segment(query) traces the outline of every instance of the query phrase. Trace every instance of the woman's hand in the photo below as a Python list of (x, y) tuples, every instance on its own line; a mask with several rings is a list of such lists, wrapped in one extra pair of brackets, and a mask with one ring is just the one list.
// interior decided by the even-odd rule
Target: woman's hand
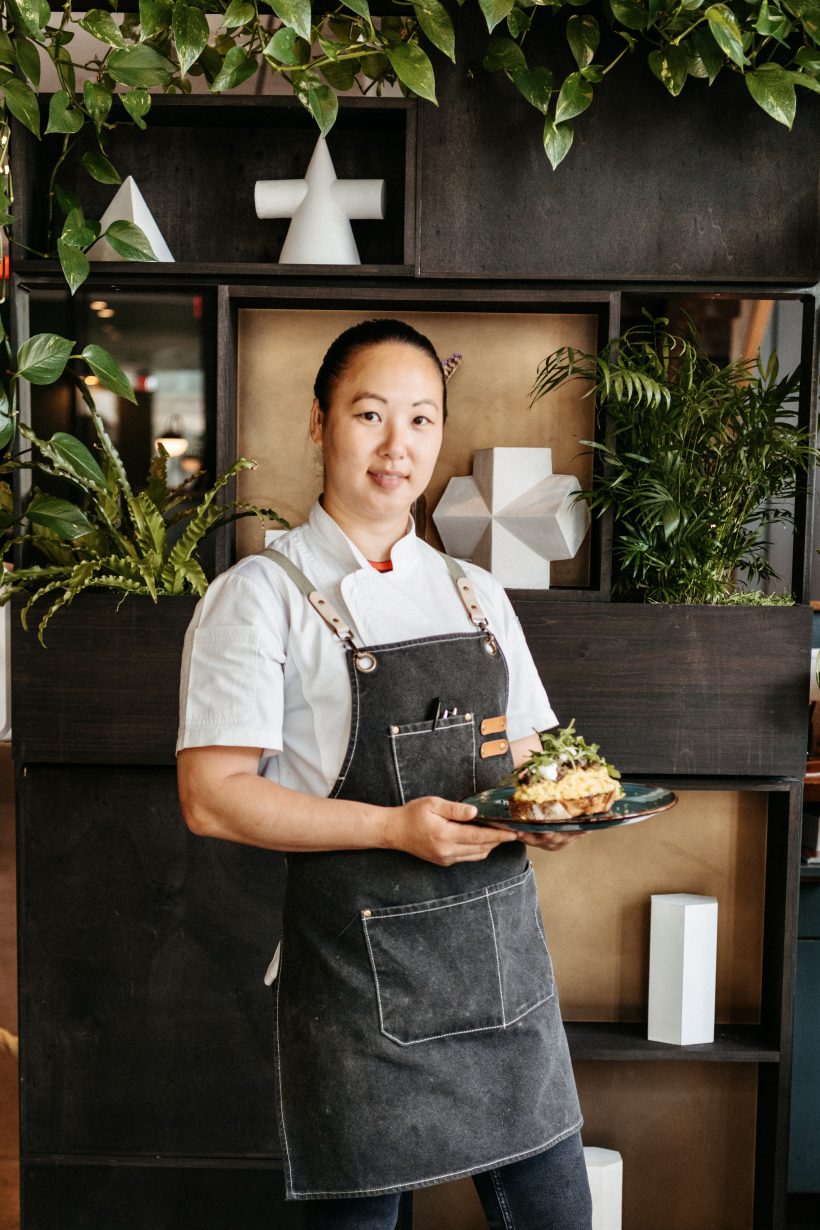
[(387, 847), (406, 852), (441, 866), (449, 866), (459, 862), (484, 860), (498, 844), (517, 839), (518, 835), (508, 830), (472, 825), (468, 822), (478, 813), (474, 806), (433, 796), (425, 796), (398, 807), (387, 809), (385, 833)]
[(529, 832), (522, 832), (517, 834), (519, 840), (528, 845), (552, 851), (560, 850), (577, 839), (587, 836), (587, 831), (564, 833), (550, 831), (545, 833)]

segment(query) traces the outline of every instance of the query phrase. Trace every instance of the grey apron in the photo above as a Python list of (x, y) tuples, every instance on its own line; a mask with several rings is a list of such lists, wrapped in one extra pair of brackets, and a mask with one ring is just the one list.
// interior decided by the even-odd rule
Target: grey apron
[[(275, 998), (275, 1047), (279, 1125), (288, 1199), (367, 1195), (411, 1189), (486, 1170), (538, 1153), (578, 1130), (581, 1117), (531, 868), (522, 842), (498, 845), (486, 860), (441, 867), (402, 852), (375, 850), (289, 854), (281, 953)], [(513, 766), (503, 727), (508, 691), (507, 664), (457, 563), (447, 562), (475, 628), (460, 633), (361, 648), (330, 604), (285, 557), (268, 550), (344, 643), (353, 702), (349, 747), (331, 796), (393, 807), (426, 794), (457, 800), (496, 784)]]

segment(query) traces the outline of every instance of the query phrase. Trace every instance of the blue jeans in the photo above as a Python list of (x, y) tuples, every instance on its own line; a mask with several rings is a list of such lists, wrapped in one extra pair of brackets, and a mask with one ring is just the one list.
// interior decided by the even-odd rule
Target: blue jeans
[[(591, 1230), (592, 1208), (580, 1134), (576, 1133), (553, 1147), (530, 1158), (472, 1176), (491, 1230)], [(306, 1201), (302, 1203), (305, 1230), (395, 1230), (399, 1208), (399, 1193), (379, 1196)]]

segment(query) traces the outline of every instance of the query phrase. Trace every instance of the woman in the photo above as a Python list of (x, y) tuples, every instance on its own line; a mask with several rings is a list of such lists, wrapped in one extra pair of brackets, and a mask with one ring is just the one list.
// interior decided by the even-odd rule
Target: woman
[(307, 523), (277, 540), (276, 550), (243, 560), (213, 583), (197, 610), (185, 646), (178, 764), (182, 812), (195, 833), (288, 852), (288, 877), (275, 997), (278, 1114), (288, 1199), (302, 1200), (309, 1227), (393, 1229), (401, 1191), (472, 1174), (492, 1226), (589, 1230), (591, 1212), (579, 1131), (581, 1120), (525, 843), (556, 850), (568, 837), (522, 835), (472, 824), (476, 809), (458, 800), (497, 783), (540, 744), (533, 732), (556, 723), (504, 590), (484, 570), (443, 557), (415, 536), (409, 512), (432, 475), (442, 440), (447, 395), (441, 366), (430, 341), (400, 321), (376, 320), (352, 327), (331, 345), (316, 380), (309, 433), (324, 455), (324, 490)]

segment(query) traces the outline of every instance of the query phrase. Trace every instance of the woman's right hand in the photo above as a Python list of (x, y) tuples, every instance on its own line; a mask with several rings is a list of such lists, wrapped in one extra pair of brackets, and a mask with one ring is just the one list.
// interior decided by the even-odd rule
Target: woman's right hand
[(516, 834), (510, 831), (469, 824), (478, 812), (474, 806), (433, 796), (424, 796), (398, 807), (388, 808), (386, 822), (386, 843), (388, 847), (406, 852), (441, 866), (450, 866), (459, 862), (484, 860), (498, 844), (517, 839)]

